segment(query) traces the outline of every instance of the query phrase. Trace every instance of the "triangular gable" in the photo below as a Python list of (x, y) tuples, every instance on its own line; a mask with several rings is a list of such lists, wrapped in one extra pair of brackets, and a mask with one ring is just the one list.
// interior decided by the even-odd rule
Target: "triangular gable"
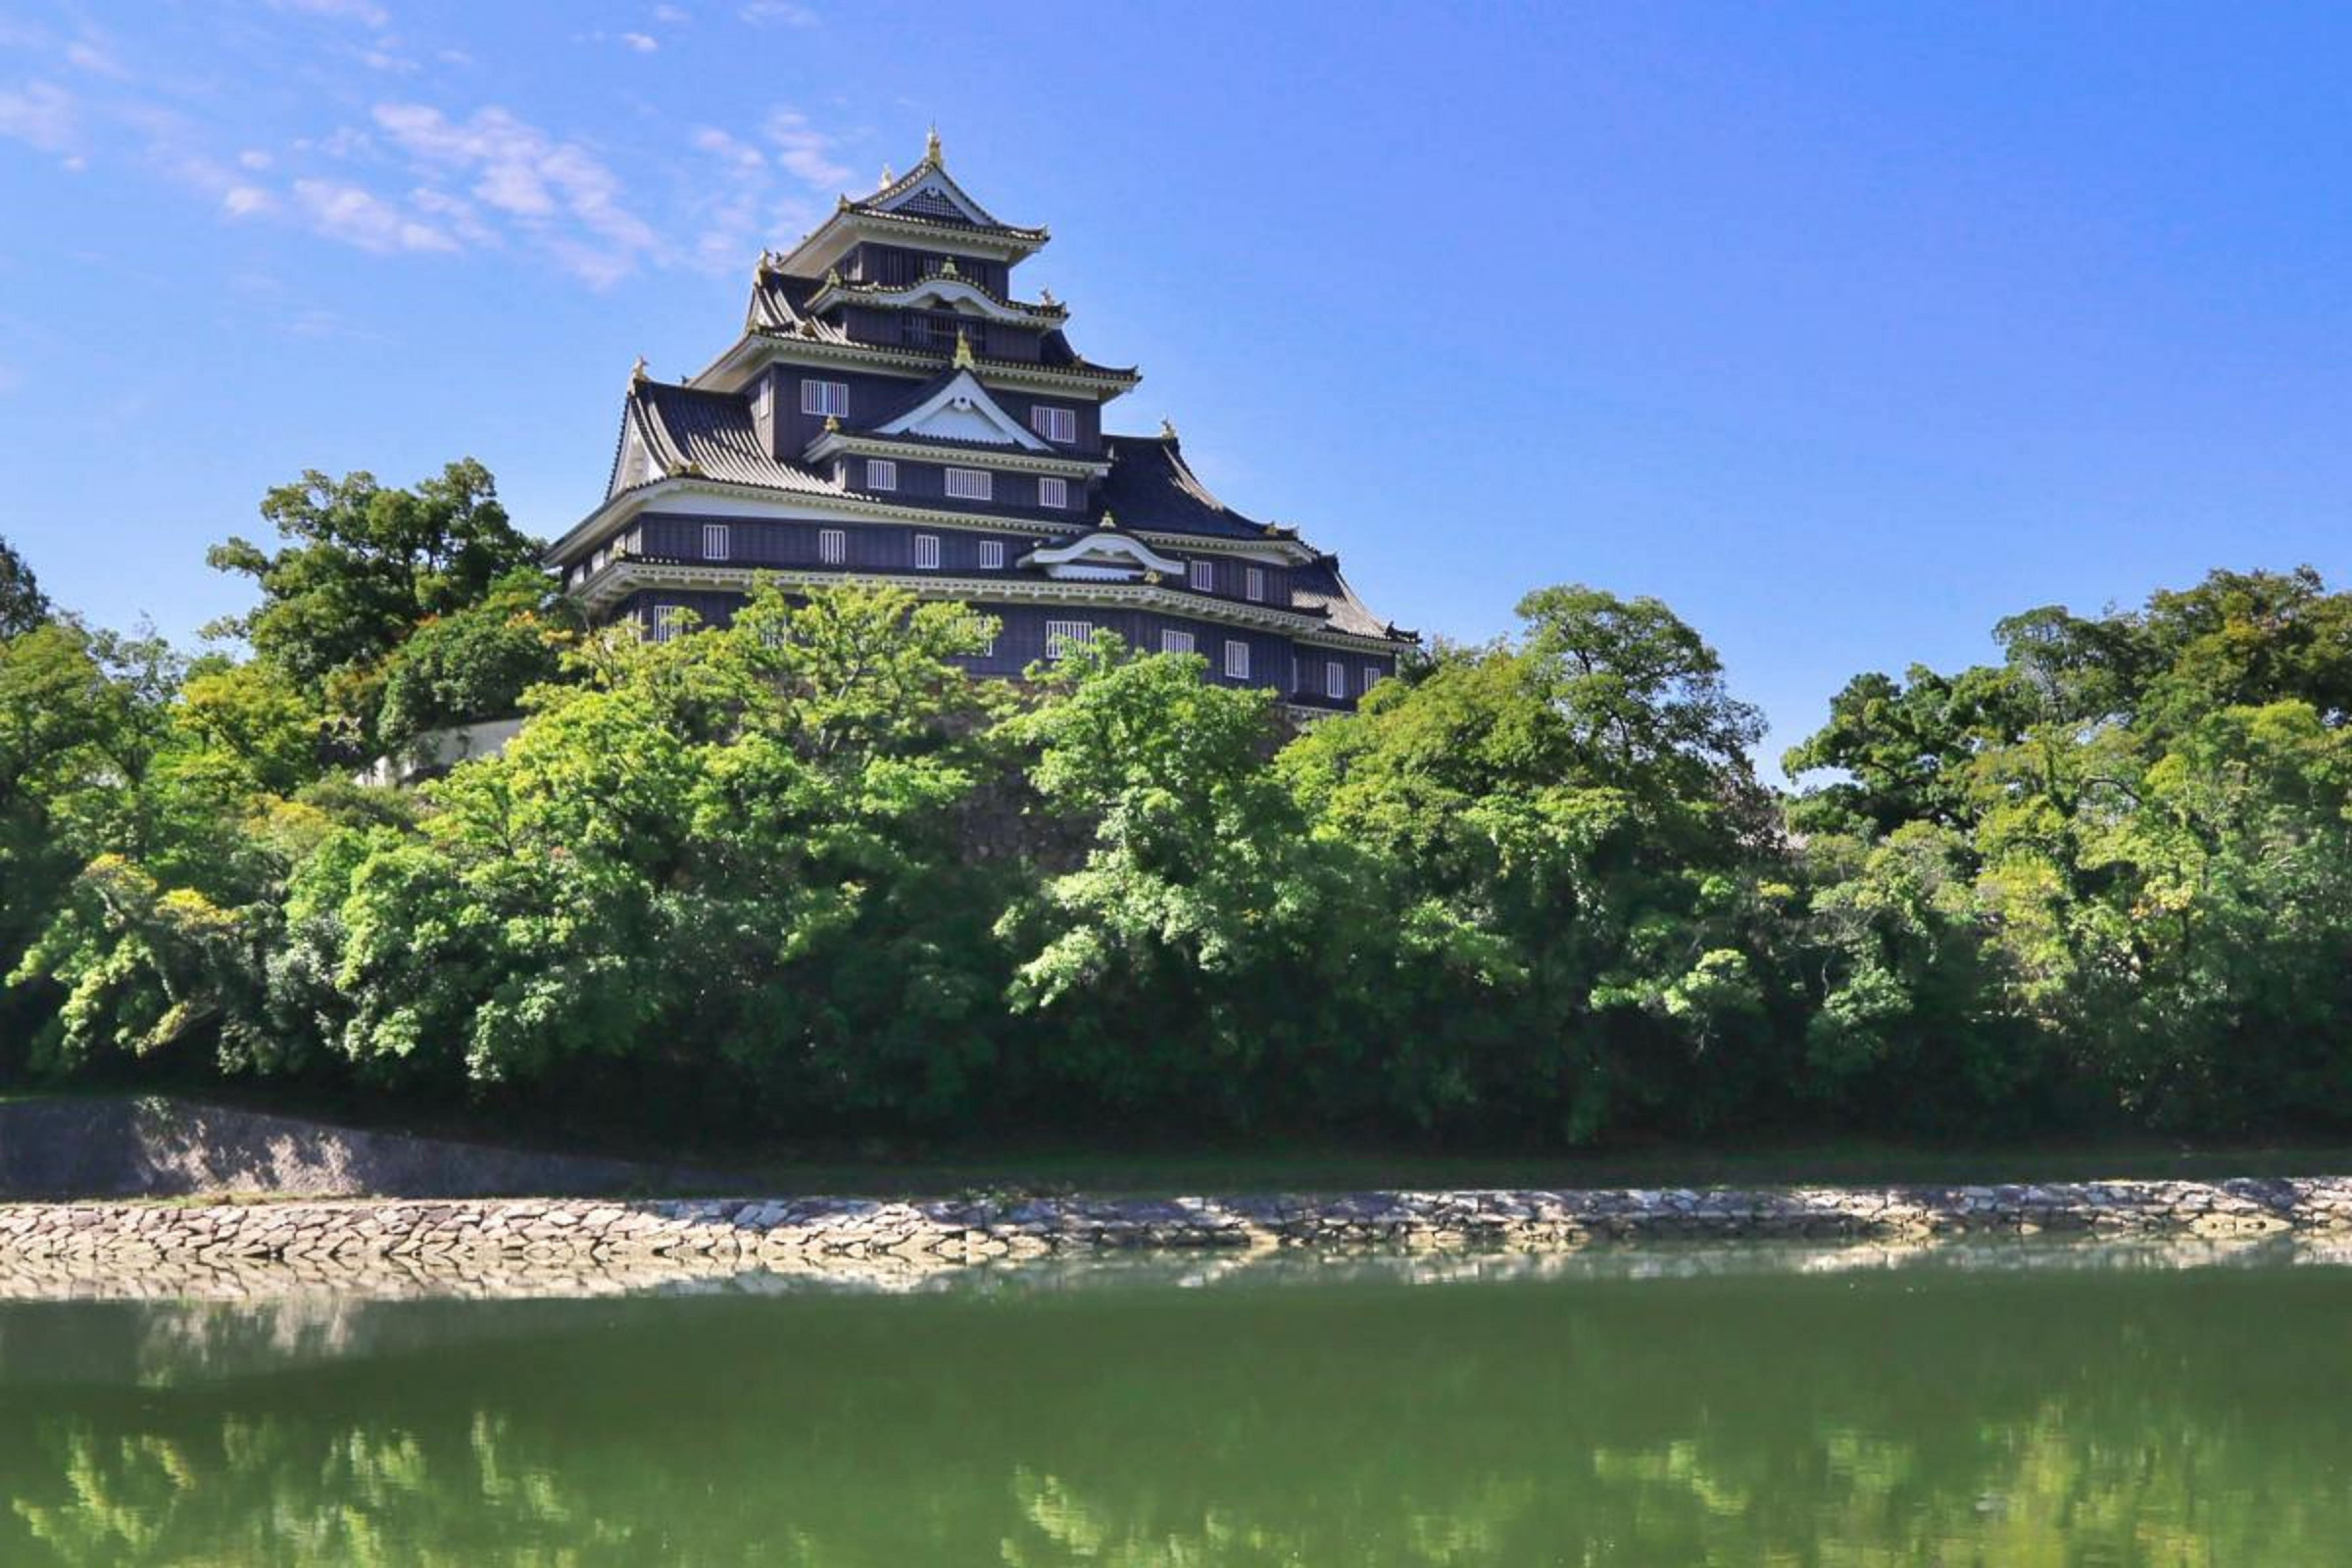
[(663, 476), (662, 468), (656, 462), (641, 424), (638, 405), (633, 395), (624, 406), (622, 432), (607, 499)]
[(1036, 452), (1052, 451), (1050, 445), (1002, 409), (968, 368), (958, 370), (933, 394), (900, 416), (872, 430), (877, 435), (908, 435), (1014, 446)]
[(959, 222), (989, 228), (1004, 226), (969, 196), (944, 170), (927, 161), (895, 185), (860, 204), (874, 211), (897, 213), (937, 221)]

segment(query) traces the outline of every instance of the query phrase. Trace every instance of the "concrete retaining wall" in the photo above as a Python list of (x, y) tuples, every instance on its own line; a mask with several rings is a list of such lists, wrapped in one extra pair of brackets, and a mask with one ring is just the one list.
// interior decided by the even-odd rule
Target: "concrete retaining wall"
[(422, 1199), (554, 1192), (605, 1194), (709, 1189), (716, 1183), (710, 1173), (472, 1145), (443, 1140), (347, 1128), (168, 1098), (47, 1100), (0, 1104), (0, 1200), (267, 1195), (322, 1198), (394, 1193)]

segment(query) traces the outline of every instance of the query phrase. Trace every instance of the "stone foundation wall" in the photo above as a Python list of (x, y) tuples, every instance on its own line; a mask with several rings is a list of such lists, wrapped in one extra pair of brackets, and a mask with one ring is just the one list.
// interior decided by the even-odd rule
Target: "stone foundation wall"
[(1143, 1250), (1430, 1250), (1555, 1251), (1596, 1242), (1682, 1239), (1790, 1239), (1886, 1242), (2050, 1233), (2251, 1239), (2278, 1233), (2352, 1232), (2352, 1178), (1747, 1191), (1441, 1192), (1149, 1200), (1059, 1199), (890, 1202), (856, 1200), (304, 1201), (242, 1205), (0, 1204), (0, 1298), (76, 1295), (93, 1288), (155, 1295), (250, 1295), (255, 1277), (369, 1290), (415, 1287), (512, 1295), (536, 1279), (560, 1291), (766, 1272), (828, 1275), (929, 1273), (990, 1262)]

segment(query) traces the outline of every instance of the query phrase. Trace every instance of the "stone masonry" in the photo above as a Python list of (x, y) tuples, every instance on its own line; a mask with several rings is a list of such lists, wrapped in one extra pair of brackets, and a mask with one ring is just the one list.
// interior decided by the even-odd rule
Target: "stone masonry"
[(1327, 1196), (1117, 1200), (1080, 1198), (980, 1199), (905, 1202), (846, 1199), (647, 1200), (548, 1200), (300, 1201), (247, 1204), (0, 1204), (0, 1298), (86, 1294), (247, 1295), (257, 1274), (318, 1286), (399, 1287), (516, 1294), (537, 1280), (567, 1289), (628, 1289), (635, 1280), (715, 1279), (759, 1271), (811, 1275), (926, 1274), (1002, 1261), (1142, 1250), (1484, 1250), (1545, 1252), (1615, 1241), (1770, 1239), (1877, 1242), (2066, 1233), (2110, 1237), (2251, 1238), (2279, 1233), (2352, 1232), (2352, 1177), (1853, 1189), (1384, 1192)]

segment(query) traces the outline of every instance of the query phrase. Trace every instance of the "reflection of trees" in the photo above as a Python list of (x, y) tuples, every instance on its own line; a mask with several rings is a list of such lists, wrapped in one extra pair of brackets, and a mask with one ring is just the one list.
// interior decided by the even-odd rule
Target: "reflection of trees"
[(597, 1521), (559, 1477), (509, 1460), (503, 1420), (484, 1415), (474, 1422), (465, 1442), (429, 1449), (418, 1434), (394, 1427), (321, 1430), (294, 1420), (226, 1418), (210, 1442), (194, 1444), (144, 1434), (102, 1436), (91, 1426), (75, 1425), (42, 1434), (61, 1485), (17, 1497), (14, 1511), (48, 1561), (73, 1565), (242, 1565), (279, 1562), (426, 1568), (478, 1562), (491, 1551), (503, 1562), (592, 1562), (581, 1550), (626, 1544)]
[(544, 1329), (279, 1374), (183, 1372), (164, 1387), (0, 1386), (0, 1564), (787, 1564), (847, 1568), (1000, 1561), (1011, 1568), (1257, 1568), (1294, 1563), (1469, 1568), (1554, 1561), (2141, 1567), (2328, 1562), (2352, 1534), (2352, 1420), (2316, 1394), (2352, 1374), (2336, 1276), (1995, 1285), (1976, 1282), (1732, 1281), (1613, 1287), (1196, 1293), (1080, 1293), (1060, 1299), (652, 1303), (509, 1321)]

